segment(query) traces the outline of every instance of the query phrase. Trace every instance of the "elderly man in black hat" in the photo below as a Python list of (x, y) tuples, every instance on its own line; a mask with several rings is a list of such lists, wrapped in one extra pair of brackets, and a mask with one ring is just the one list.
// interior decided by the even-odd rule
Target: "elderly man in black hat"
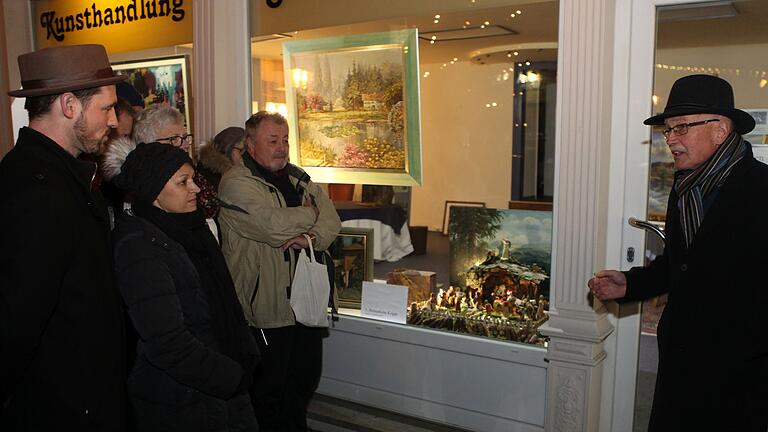
[(0, 430), (23, 431), (75, 430), (82, 431), (125, 431), (125, 361), (124, 320), (120, 297), (115, 285), (108, 217), (102, 197), (91, 185), (96, 169), (96, 164), (76, 159), (80, 154), (97, 152), (117, 123), (113, 107), (116, 102), (115, 84), (125, 78), (113, 73), (104, 47), (97, 45), (76, 45), (44, 49), (19, 56), (18, 60), (23, 89), (8, 92), (13, 96), (26, 97), (25, 107), (29, 114), (29, 126), (21, 129), (15, 146), (0, 163), (0, 252)]
[(664, 125), (663, 133), (675, 162), (675, 181), (669, 198), (665, 229), (667, 239), (664, 253), (646, 267), (636, 267), (626, 272), (607, 270), (596, 273), (587, 284), (598, 299), (625, 302), (643, 300), (668, 292), (668, 301), (658, 326), (659, 366), (649, 431), (765, 431), (768, 427), (768, 310), (768, 292), (764, 267), (768, 261), (768, 167), (754, 159), (750, 143), (741, 138), (755, 127), (755, 121), (748, 113), (735, 108), (732, 88), (724, 79), (705, 75), (691, 75), (674, 82), (665, 111), (644, 121), (648, 125)]

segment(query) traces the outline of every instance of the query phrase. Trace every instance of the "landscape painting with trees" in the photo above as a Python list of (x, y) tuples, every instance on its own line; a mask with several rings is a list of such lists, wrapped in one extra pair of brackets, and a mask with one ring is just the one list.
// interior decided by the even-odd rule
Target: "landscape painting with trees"
[(512, 274), (512, 278), (535, 281), (541, 285), (542, 294), (548, 294), (548, 277), (551, 265), (552, 212), (543, 211), (498, 209), (456, 206), (451, 208), (449, 227), (450, 267), (450, 284), (459, 287), (467, 287), (473, 275), (484, 274), (487, 269), (502, 268)]
[[(411, 81), (416, 75), (417, 58), (409, 52), (408, 37), (413, 32), (389, 32), (385, 33), (284, 43), (284, 59), (291, 130), (291, 159), (310, 173), (316, 181), (347, 182), (338, 175), (351, 172), (375, 173), (381, 180), (366, 178), (366, 184), (414, 184), (413, 180), (386, 182), (386, 174), (411, 177), (420, 182), (420, 146), (418, 116), (418, 87)], [(312, 168), (336, 170), (331, 175)], [(357, 183), (364, 181), (357, 176)], [(415, 86), (409, 90), (409, 82)]]

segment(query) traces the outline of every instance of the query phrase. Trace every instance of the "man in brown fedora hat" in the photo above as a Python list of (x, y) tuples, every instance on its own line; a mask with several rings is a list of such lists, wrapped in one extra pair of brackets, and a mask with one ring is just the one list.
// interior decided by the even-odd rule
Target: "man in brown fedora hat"
[(741, 138), (755, 127), (755, 120), (747, 113), (735, 108), (732, 87), (725, 80), (709, 75), (692, 75), (677, 80), (673, 85), (665, 111), (644, 121), (647, 125), (661, 125), (675, 164), (675, 180), (669, 199), (665, 225), (666, 243), (664, 252), (646, 267), (636, 267), (626, 272), (608, 270), (597, 272), (587, 285), (598, 299), (622, 302), (644, 300), (667, 292), (668, 301), (658, 326), (659, 365), (649, 431), (766, 431), (768, 427), (768, 308), (765, 269), (768, 260), (768, 167), (753, 157), (750, 143)]
[(99, 45), (77, 45), (44, 49), (19, 56), (18, 60), (23, 89), (8, 92), (13, 96), (26, 97), (25, 107), (29, 114), (29, 126), (21, 129), (15, 146), (0, 163), (0, 294), (0, 430), (27, 431), (71, 430), (86, 431), (120, 431), (125, 429), (125, 349), (122, 305), (114, 281), (108, 217), (102, 197), (91, 185), (97, 165), (76, 159), (80, 153), (95, 153), (117, 123), (113, 107), (116, 102), (115, 84), (125, 78), (113, 74), (105, 49)]

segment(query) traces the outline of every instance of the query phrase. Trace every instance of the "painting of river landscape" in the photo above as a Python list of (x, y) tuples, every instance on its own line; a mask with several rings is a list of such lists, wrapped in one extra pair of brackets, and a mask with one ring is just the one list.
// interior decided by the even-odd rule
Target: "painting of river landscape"
[(389, 32), (374, 34), (290, 42), (284, 44), (285, 73), (291, 141), (291, 160), (306, 170), (314, 180), (319, 182), (411, 185), (420, 183), (420, 139), (418, 119), (418, 81), (412, 77), (417, 61), (409, 54), (408, 32)]

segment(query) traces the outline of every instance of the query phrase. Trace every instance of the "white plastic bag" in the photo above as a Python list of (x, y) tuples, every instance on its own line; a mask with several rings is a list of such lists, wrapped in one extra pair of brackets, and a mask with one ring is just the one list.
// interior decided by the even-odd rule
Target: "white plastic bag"
[(330, 292), (330, 285), (326, 265), (316, 261), (311, 240), (307, 234), (304, 235), (309, 244), (310, 253), (308, 257), (304, 249), (301, 250), (297, 259), (296, 267), (291, 288), (290, 304), (294, 312), (296, 321), (304, 325), (312, 327), (329, 327), (327, 314)]

